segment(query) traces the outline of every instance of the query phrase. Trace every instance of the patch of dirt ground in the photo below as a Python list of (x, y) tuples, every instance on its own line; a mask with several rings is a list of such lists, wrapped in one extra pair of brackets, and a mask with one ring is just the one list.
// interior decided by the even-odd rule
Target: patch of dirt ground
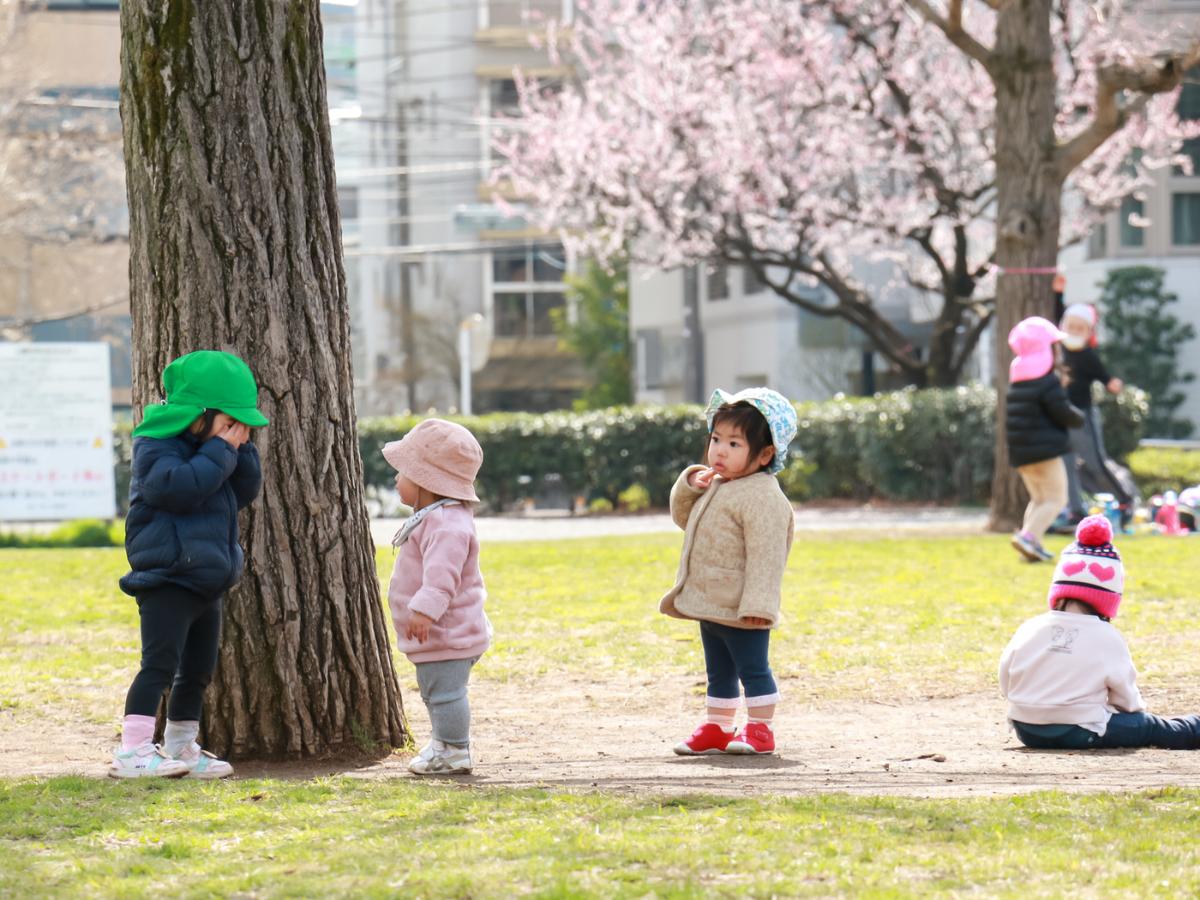
[[(600, 790), (661, 795), (683, 793), (800, 795), (827, 792), (945, 797), (1004, 795), (1037, 790), (1110, 791), (1200, 785), (1200, 754), (1158, 750), (1070, 752), (1026, 750), (1008, 732), (1002, 699), (990, 693), (900, 702), (788, 703), (788, 682), (780, 684), (785, 698), (775, 722), (780, 751), (772, 757), (676, 757), (670, 748), (694, 728), (703, 702), (691, 677), (642, 682), (615, 678), (602, 682), (548, 677), (536, 682), (503, 683), (478, 679), (472, 686), (476, 772), (453, 781), (472, 785)], [(114, 737), (111, 728), (96, 726), (48, 735), (46, 727), (18, 724), (0, 710), (0, 777), (76, 774), (103, 776)], [(308, 777), (340, 773), (367, 778), (408, 778), (406, 756), (397, 754), (378, 762), (240, 763), (238, 776)], [(405, 691), (411, 728), (419, 745), (428, 737), (428, 722), (413, 683)], [(1169, 708), (1149, 697), (1151, 708), (1161, 712), (1185, 712)]]

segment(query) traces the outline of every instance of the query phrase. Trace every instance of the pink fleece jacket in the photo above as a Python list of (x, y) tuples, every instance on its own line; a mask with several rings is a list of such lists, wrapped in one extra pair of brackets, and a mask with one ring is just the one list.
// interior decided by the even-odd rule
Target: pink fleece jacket
[[(396, 631), (398, 648), (414, 663), (473, 658), (485, 652), (490, 644), (492, 629), (484, 610), (486, 592), (479, 566), (479, 548), (472, 511), (467, 505), (450, 505), (433, 510), (413, 532), (400, 551), (389, 586), (388, 599)], [(411, 611), (419, 611), (435, 621), (424, 644), (405, 637)]]

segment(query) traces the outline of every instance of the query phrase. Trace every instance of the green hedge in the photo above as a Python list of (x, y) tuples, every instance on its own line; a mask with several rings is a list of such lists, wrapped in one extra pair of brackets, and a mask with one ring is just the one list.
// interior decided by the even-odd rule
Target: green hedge
[(1189, 487), (1200, 485), (1200, 450), (1149, 447), (1139, 449), (1129, 456), (1129, 465), (1143, 498), (1147, 500), (1155, 494), (1161, 494), (1169, 490), (1180, 492)]
[(68, 522), (48, 532), (0, 532), (0, 548), (77, 548), (122, 546), (124, 542), (124, 522), (113, 523), (86, 519)]
[[(492, 508), (504, 508), (539, 491), (549, 476), (558, 476), (567, 495), (593, 500), (601, 497), (617, 505), (621, 493), (633, 485), (643, 485), (655, 506), (664, 504), (678, 472), (702, 454), (706, 430), (699, 407), (683, 405), (659, 407), (639, 406), (575, 413), (570, 412), (495, 414), (476, 417), (451, 417), (473, 431), (483, 447), (485, 462), (476, 487), (482, 499)], [(400, 438), (421, 419), (414, 417), (360, 419), (359, 441), (367, 483), (384, 490), (392, 485), (394, 472), (382, 457), (381, 449), (386, 442)]]
[[(968, 386), (950, 389), (906, 390), (864, 398), (843, 398), (797, 405), (800, 428), (793, 450), (795, 458), (781, 480), (792, 499), (828, 498), (885, 499), (934, 502), (986, 502), (992, 477), (995, 397), (991, 388)], [(505, 413), (453, 418), (475, 432), (486, 454), (477, 489), (489, 508), (501, 509), (539, 493), (549, 483), (568, 496), (620, 504), (620, 494), (636, 484), (645, 488), (653, 505), (663, 507), (678, 471), (701, 456), (705, 432), (701, 407), (691, 405), (618, 407), (598, 411), (539, 414)], [(417, 416), (360, 419), (358, 435), (367, 484), (381, 491), (391, 491), (394, 475), (379, 451), (387, 441), (399, 439), (421, 419)], [(1135, 387), (1102, 403), (1107, 449), (1120, 460), (1137, 446), (1147, 409), (1146, 395)], [(128, 482), (128, 429), (116, 439), (119, 496), (124, 500)]]

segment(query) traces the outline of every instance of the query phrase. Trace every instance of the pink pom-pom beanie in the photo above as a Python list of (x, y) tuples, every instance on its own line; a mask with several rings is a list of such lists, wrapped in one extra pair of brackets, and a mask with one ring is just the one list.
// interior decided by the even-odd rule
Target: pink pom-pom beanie
[(1115, 617), (1122, 599), (1124, 575), (1120, 554), (1112, 544), (1112, 525), (1105, 516), (1094, 515), (1081, 520), (1076, 531), (1076, 541), (1067, 547), (1061, 554), (1049, 592), (1048, 603), (1052, 609), (1058, 599), (1074, 599), (1089, 604), (1101, 615), (1107, 618)]

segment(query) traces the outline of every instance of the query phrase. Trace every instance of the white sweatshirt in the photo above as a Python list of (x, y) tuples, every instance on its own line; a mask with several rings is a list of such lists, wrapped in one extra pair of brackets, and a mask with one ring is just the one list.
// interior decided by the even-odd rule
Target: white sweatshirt
[(1008, 719), (1030, 724), (1076, 724), (1103, 736), (1112, 713), (1141, 711), (1145, 706), (1136, 684), (1136, 671), (1124, 639), (1112, 624), (1092, 615), (1058, 611), (1048, 611), (1021, 625), (1002, 653), (999, 670), (1001, 691), (1008, 701)]

